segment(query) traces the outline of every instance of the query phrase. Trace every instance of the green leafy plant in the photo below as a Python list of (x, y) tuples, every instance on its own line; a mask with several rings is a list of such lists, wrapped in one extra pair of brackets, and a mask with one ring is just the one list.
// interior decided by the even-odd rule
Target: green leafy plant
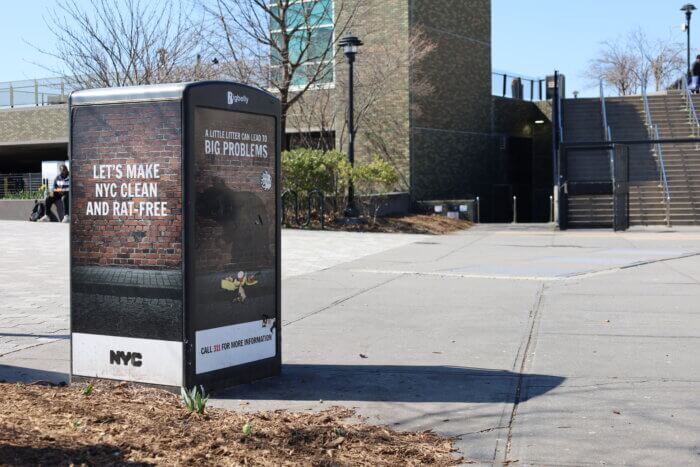
[(242, 433), (246, 436), (251, 436), (253, 432), (253, 428), (251, 423), (250, 422), (246, 422), (243, 426), (242, 429)]
[(82, 392), (82, 393), (84, 396), (88, 396), (92, 395), (94, 388), (92, 383), (87, 383)]
[(382, 193), (392, 189), (398, 182), (399, 175), (395, 168), (389, 163), (382, 159), (376, 158), (370, 162), (356, 165), (352, 171), (352, 177), (355, 185), (359, 192), (367, 194)]
[(43, 200), (46, 195), (45, 191), (38, 190), (36, 191), (27, 191), (23, 190), (18, 192), (12, 193), (6, 193), (3, 199), (28, 200), (32, 199)]
[(359, 204), (364, 215), (371, 218), (372, 222), (376, 222), (377, 215), (382, 206), (382, 196), (386, 193), (392, 191), (398, 183), (399, 179), (399, 175), (395, 167), (383, 159), (377, 158), (367, 163), (355, 165), (352, 171), (352, 178), (357, 192), (360, 196)]
[[(326, 151), (306, 149), (296, 149), (291, 151), (287, 151), (282, 154), (282, 182), (284, 190), (293, 190), (302, 198), (310, 191), (317, 189), (323, 192), (326, 198), (337, 206), (345, 193), (348, 180), (351, 174), (351, 167), (345, 154), (338, 151)], [(304, 200), (300, 199), (303, 206)]]
[(296, 149), (282, 153), (282, 168), (283, 190), (295, 190), (299, 197), (300, 206), (304, 206), (306, 194), (310, 191), (317, 189), (322, 191), (327, 199), (336, 207), (344, 206), (343, 201), (347, 191), (348, 180), (352, 179), (357, 193), (368, 199), (364, 210), (366, 215), (377, 217), (377, 201), (380, 195), (394, 189), (399, 181), (399, 175), (395, 167), (385, 160), (377, 157), (368, 162), (357, 161), (354, 167), (350, 165), (346, 154), (338, 151), (326, 151), (306, 149)]
[(188, 391), (185, 387), (181, 387), (181, 394), (183, 402), (189, 412), (196, 412), (199, 414), (203, 414), (209, 397), (205, 392), (202, 386), (195, 386)]

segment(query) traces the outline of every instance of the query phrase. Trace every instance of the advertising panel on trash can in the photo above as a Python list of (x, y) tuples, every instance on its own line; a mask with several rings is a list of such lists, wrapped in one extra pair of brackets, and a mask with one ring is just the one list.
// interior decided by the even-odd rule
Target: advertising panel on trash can
[(203, 385), (210, 390), (277, 374), (280, 368), (279, 171), (279, 101), (268, 93), (247, 86), (223, 82), (196, 83), (82, 91), (71, 95), (71, 160), (73, 177), (71, 243), (71, 371), (73, 378), (106, 378), (169, 386)]

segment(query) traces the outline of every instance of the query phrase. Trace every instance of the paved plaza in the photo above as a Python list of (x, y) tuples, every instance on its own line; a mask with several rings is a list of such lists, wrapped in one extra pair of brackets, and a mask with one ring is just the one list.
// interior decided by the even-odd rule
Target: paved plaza
[[(354, 407), (371, 421), (402, 429), (430, 429), (454, 437), (462, 455), (478, 464), (557, 465), (688, 465), (700, 463), (700, 304), (700, 229), (640, 229), (618, 234), (606, 230), (557, 232), (547, 225), (486, 225), (444, 237), (283, 231), (283, 376), (219, 393), (213, 404), (238, 410), (281, 408), (313, 411), (336, 404)], [(3, 266), (0, 270), (0, 380), (64, 380), (68, 369), (68, 226), (2, 221)]]

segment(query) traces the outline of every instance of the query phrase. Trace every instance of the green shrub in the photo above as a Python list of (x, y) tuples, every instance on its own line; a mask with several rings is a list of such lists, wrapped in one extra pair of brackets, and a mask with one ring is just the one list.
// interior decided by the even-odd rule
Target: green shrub
[(283, 189), (296, 191), (300, 194), (316, 189), (323, 191), (326, 196), (335, 196), (344, 192), (350, 172), (350, 165), (345, 154), (338, 151), (326, 151), (306, 149), (296, 149), (291, 151), (285, 151), (282, 155), (282, 167)]
[(356, 165), (353, 169), (353, 179), (357, 192), (363, 194), (373, 194), (384, 193), (393, 189), (399, 181), (399, 175), (395, 168), (389, 163), (382, 159), (377, 158), (370, 162)]
[[(360, 162), (351, 167), (346, 154), (338, 151), (326, 151), (307, 149), (296, 149), (282, 153), (282, 170), (283, 190), (293, 190), (297, 192), (301, 208), (305, 205), (306, 196), (309, 191), (317, 189), (323, 192), (329, 204), (338, 208), (343, 206), (349, 178), (352, 177), (357, 195), (371, 195), (369, 201), (372, 206), (376, 205), (376, 195), (393, 190), (399, 180), (399, 174), (391, 164), (381, 158), (376, 158), (370, 162)], [(366, 215), (376, 216), (376, 209), (364, 209)]]
[(42, 200), (46, 197), (46, 192), (41, 190), (33, 191), (27, 191), (23, 190), (18, 192), (5, 194), (2, 198), (3, 199), (28, 200), (33, 199), (38, 200)]
[(396, 169), (386, 161), (382, 159), (376, 158), (373, 161), (355, 166), (353, 170), (353, 181), (355, 185), (357, 193), (361, 195), (358, 204), (363, 216), (370, 218), (372, 223), (375, 223), (379, 211), (383, 205), (382, 200), (382, 195), (394, 189), (399, 180), (399, 175)]

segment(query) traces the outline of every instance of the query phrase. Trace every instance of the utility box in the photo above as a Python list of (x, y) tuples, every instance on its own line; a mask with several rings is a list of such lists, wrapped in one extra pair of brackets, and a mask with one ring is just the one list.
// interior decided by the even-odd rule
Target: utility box
[(512, 80), (511, 85), (511, 97), (514, 99), (520, 99), (520, 100), (524, 99), (524, 89), (521, 78), (517, 77)]
[(71, 222), (70, 246), (71, 266), (71, 375), (73, 379), (98, 378), (138, 382), (175, 388), (202, 385), (208, 391), (279, 374), (281, 365), (280, 342), (280, 103), (274, 96), (255, 88), (228, 82), (200, 82), (77, 91), (70, 96)]
[(558, 80), (559, 97), (562, 99), (566, 97), (565, 84), (566, 82), (565, 75), (561, 74), (557, 74), (555, 79), (555, 75), (550, 75), (546, 76), (546, 99), (550, 100), (554, 98), (555, 90), (557, 87), (557, 82)]

